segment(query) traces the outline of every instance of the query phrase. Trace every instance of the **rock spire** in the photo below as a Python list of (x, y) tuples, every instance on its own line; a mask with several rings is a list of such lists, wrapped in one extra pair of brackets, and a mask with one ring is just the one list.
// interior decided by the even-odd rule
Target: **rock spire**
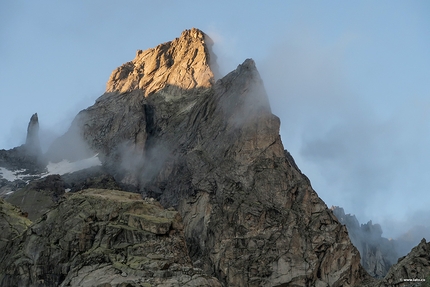
[(28, 154), (34, 156), (38, 156), (42, 154), (39, 137), (39, 124), (37, 112), (31, 116), (29, 124), (28, 124), (26, 141), (25, 146), (26, 150)]

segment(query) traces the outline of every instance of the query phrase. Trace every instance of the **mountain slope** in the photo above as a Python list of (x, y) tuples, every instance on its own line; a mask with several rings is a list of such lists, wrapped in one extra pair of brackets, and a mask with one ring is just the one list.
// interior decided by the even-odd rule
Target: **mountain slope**
[(279, 119), (271, 113), (267, 96), (254, 62), (248, 59), (234, 71), (215, 82), (211, 66), (210, 38), (196, 28), (183, 32), (180, 38), (145, 51), (138, 51), (136, 58), (113, 72), (104, 95), (99, 98), (94, 105), (79, 113), (68, 132), (54, 144), (48, 154), (58, 155), (68, 144), (78, 142), (86, 147), (67, 156), (78, 158), (97, 152), (111, 172), (120, 182), (135, 185), (144, 196), (154, 197), (166, 207), (176, 207), (183, 218), (185, 235), (190, 256), (196, 266), (215, 276), (228, 286), (343, 286), (353, 286), (367, 276), (359, 264), (360, 257), (356, 248), (351, 244), (345, 227), (341, 225), (311, 187), (309, 181), (286, 154), (279, 135)]

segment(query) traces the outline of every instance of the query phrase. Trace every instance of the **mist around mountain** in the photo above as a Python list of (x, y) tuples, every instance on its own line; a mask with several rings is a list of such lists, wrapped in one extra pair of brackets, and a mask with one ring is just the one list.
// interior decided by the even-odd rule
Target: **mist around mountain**
[(359, 250), (361, 257), (361, 264), (371, 276), (378, 278), (383, 278), (387, 273), (390, 267), (395, 264), (400, 256), (396, 244), (393, 240), (382, 237), (382, 227), (378, 224), (373, 224), (371, 220), (365, 224), (360, 224), (354, 215), (349, 214), (345, 214), (343, 208), (333, 206), (331, 209), (340, 222), (346, 225), (348, 232), (350, 238), (355, 247)]
[[(115, 69), (108, 80), (106, 91), (94, 104), (78, 113), (67, 132), (55, 140), (45, 154), (37, 146), (37, 117), (31, 117), (26, 144), (11, 150), (0, 150), (1, 188), (0, 214), (9, 227), (0, 236), (0, 285), (11, 286), (286, 286), (406, 286), (404, 278), (423, 279), (430, 271), (429, 245), (424, 240), (407, 256), (386, 271), (394, 256), (386, 246), (380, 226), (370, 223), (359, 226), (352, 216), (339, 215), (357, 228), (347, 229), (320, 198), (283, 145), (279, 134), (280, 120), (272, 112), (264, 86), (254, 61), (247, 59), (224, 77), (219, 77), (211, 48), (213, 41), (203, 32), (195, 28), (184, 31), (178, 38), (144, 51), (138, 49), (134, 59)], [(360, 260), (359, 250), (370, 256)], [(382, 277), (385, 272), (389, 276), (379, 281), (371, 277)]]

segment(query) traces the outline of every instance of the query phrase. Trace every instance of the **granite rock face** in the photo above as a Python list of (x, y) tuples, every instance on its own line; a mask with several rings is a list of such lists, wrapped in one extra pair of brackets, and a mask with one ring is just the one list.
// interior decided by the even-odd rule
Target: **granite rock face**
[(360, 265), (360, 256), (348, 237), (347, 231), (313, 190), (308, 179), (302, 174), (282, 144), (279, 134), (279, 119), (272, 114), (266, 93), (254, 62), (248, 59), (234, 71), (215, 82), (211, 66), (210, 39), (198, 29), (183, 31), (180, 38), (146, 51), (138, 51), (135, 59), (115, 70), (109, 79), (106, 92), (89, 108), (80, 112), (75, 119), (69, 132), (53, 145), (53, 149), (73, 141), (76, 135), (83, 140), (93, 153), (99, 153), (115, 178), (125, 184), (134, 185), (143, 195), (156, 198), (165, 207), (176, 207), (183, 219), (185, 236), (189, 254), (194, 266), (217, 278), (227, 286), (353, 286), (368, 276)]
[(109, 93), (113, 92), (122, 94), (136, 90), (142, 91), (145, 97), (161, 90), (166, 87), (173, 90), (167, 92), (171, 96), (181, 96), (181, 90), (188, 90), (203, 87), (210, 87), (213, 82), (213, 73), (209, 66), (209, 54), (208, 45), (212, 45), (212, 41), (203, 33), (197, 29), (185, 30), (180, 37), (170, 42), (158, 45), (157, 47), (144, 51), (138, 50), (134, 60), (125, 64), (113, 71), (107, 84), (106, 92)]
[(165, 210), (154, 200), (143, 200), (139, 194), (110, 190), (91, 189), (69, 195), (55, 208), (45, 214), (25, 231), (20, 240), (10, 241), (8, 246), (0, 254), (0, 286), (131, 286), (221, 286), (216, 279), (205, 275), (202, 270), (193, 268), (187, 250), (183, 233), (183, 226), (180, 215), (175, 210)]

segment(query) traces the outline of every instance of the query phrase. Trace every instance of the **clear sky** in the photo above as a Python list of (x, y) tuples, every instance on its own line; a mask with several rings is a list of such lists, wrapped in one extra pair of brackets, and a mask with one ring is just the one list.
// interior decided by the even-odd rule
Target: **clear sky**
[(328, 205), (340, 205), (349, 213), (356, 214), (361, 223), (371, 220), (381, 223), (385, 236), (394, 236), (415, 224), (426, 224), (430, 214), (430, 1), (252, 1), (112, 1), (108, 0), (74, 1), (35, 1), (5, 0), (0, 2), (0, 148), (11, 148), (24, 142), (28, 121), (33, 113), (38, 112), (41, 129), (41, 139), (45, 148), (54, 137), (64, 132), (78, 111), (91, 105), (104, 91), (106, 83), (113, 69), (134, 58), (136, 50), (150, 48), (179, 36), (182, 30), (196, 27), (210, 35), (215, 41), (214, 47), (222, 72), (227, 73), (248, 58), (254, 58), (263, 79), (272, 104), (273, 112), (281, 118), (281, 134), (284, 145), (292, 154), (300, 168), (310, 179), (314, 188)]

